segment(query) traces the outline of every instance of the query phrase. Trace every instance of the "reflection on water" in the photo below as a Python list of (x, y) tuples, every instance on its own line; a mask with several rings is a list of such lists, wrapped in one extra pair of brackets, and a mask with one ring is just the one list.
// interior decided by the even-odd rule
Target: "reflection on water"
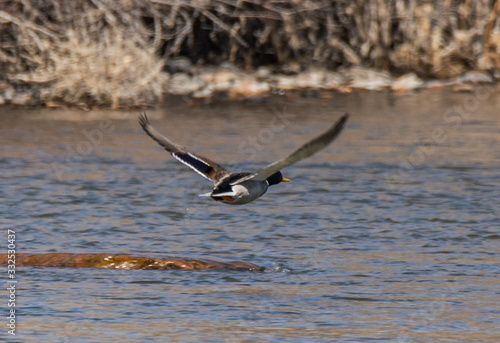
[(17, 341), (157, 342), (352, 342), (380, 340), (386, 342), (498, 342), (500, 321), (498, 209), (500, 205), (500, 124), (497, 95), (479, 96), (435, 91), (414, 94), (356, 93), (325, 99), (278, 100), (276, 104), (224, 104), (207, 107), (191, 107), (174, 102), (162, 110), (151, 110), (147, 114), (158, 129), (192, 150), (213, 159), (234, 171), (252, 170), (284, 156), (328, 126), (346, 110), (352, 114), (346, 130), (334, 144), (313, 157), (283, 171), (293, 182), (272, 187), (264, 197), (243, 207), (228, 207), (197, 195), (210, 190), (211, 184), (174, 160), (146, 136), (137, 124), (137, 113), (1, 109), (1, 228), (16, 228), (18, 248), (24, 252), (111, 252), (155, 257), (170, 256), (208, 257), (251, 262), (268, 268), (264, 272), (218, 271), (181, 271), (24, 268), (18, 271), (19, 318)]

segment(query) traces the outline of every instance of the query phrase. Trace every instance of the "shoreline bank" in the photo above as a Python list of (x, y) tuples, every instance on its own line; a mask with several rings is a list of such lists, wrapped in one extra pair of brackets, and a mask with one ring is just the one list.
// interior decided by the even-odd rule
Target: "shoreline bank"
[(13, 1), (6, 0), (0, 14), (0, 103), (54, 107), (70, 105), (82, 108), (109, 108), (113, 109), (152, 106), (161, 102), (165, 95), (178, 95), (208, 101), (219, 93), (233, 99), (260, 97), (287, 90), (318, 89), (347, 92), (357, 89), (377, 90), (386, 88), (399, 91), (450, 85), (466, 92), (471, 83), (497, 81), (500, 77), (500, 0), (457, 1), (453, 2), (418, 0), (413, 1), (393, 0), (383, 2), (372, 0), (345, 1), (331, 0), (281, 2), (239, 1), (234, 3), (220, 0), (175, 2), (160, 0), (99, 1), (79, 0), (68, 2)]
[(67, 107), (85, 110), (109, 108), (115, 110), (122, 109), (154, 107), (162, 103), (163, 98), (178, 97), (203, 103), (211, 103), (219, 100), (240, 101), (253, 100), (260, 101), (277, 95), (290, 94), (299, 97), (330, 97), (337, 93), (349, 93), (359, 91), (374, 91), (413, 92), (428, 89), (450, 88), (452, 92), (472, 92), (477, 85), (488, 84), (498, 88), (499, 75), (481, 71), (469, 71), (457, 77), (445, 80), (423, 80), (414, 73), (409, 73), (396, 77), (385, 71), (361, 67), (352, 67), (337, 71), (331, 71), (320, 68), (312, 68), (302, 72), (286, 74), (273, 73), (271, 69), (266, 67), (260, 67), (256, 71), (249, 73), (232, 66), (227, 65), (219, 67), (196, 67), (196, 70), (183, 71), (171, 74), (164, 73), (165, 84), (163, 93), (154, 101), (148, 102), (142, 101), (132, 104), (118, 102), (114, 104), (110, 103), (101, 104), (82, 101), (69, 102), (43, 98), (44, 90), (26, 87), (17, 87), (6, 82), (0, 82), (0, 105), (31, 106), (39, 106), (51, 108)]

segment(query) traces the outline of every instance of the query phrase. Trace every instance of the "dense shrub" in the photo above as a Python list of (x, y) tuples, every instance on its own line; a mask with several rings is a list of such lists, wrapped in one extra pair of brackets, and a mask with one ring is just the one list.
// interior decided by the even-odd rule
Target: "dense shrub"
[(73, 102), (81, 100), (113, 105), (150, 103), (160, 98), (169, 74), (161, 72), (173, 57), (184, 56), (194, 64), (219, 64), (226, 61), (249, 70), (261, 65), (274, 65), (277, 71), (293, 72), (313, 65), (333, 69), (343, 66), (362, 65), (398, 72), (414, 71), (424, 77), (453, 77), (469, 69), (500, 70), (500, 35), (497, 22), (500, 0), (457, 1), (393, 0), (388, 1), (370, 0), (318, 0), (274, 1), (246, 0), (235, 1), (219, 0), (212, 1), (202, 0), (76, 0), (70, 1), (0, 0), (0, 79), (40, 87), (43, 98)]

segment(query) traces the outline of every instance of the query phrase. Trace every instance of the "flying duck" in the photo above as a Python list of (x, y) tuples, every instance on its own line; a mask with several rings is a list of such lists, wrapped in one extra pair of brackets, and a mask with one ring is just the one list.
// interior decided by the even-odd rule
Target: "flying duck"
[(312, 155), (325, 147), (333, 141), (343, 129), (348, 118), (348, 113), (345, 114), (327, 131), (306, 143), (289, 156), (272, 163), (257, 172), (251, 173), (233, 173), (207, 158), (189, 152), (184, 148), (173, 142), (153, 128), (148, 119), (145, 113), (139, 115), (139, 122), (144, 131), (155, 141), (167, 151), (175, 158), (209, 180), (213, 181), (215, 186), (210, 193), (202, 194), (199, 196), (209, 196), (214, 200), (222, 203), (234, 205), (239, 205), (248, 203), (260, 197), (267, 191), (268, 187), (283, 182), (287, 182), (290, 180), (282, 176), (280, 170)]

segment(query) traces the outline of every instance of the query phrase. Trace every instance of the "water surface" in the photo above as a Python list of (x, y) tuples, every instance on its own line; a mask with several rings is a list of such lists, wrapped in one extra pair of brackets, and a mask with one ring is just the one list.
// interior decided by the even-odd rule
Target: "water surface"
[(16, 337), (7, 336), (5, 325), (1, 335), (14, 342), (349, 342), (498, 342), (500, 338), (500, 236), (499, 232), (500, 184), (500, 124), (498, 95), (487, 90), (482, 93), (452, 93), (436, 90), (414, 94), (356, 93), (317, 99), (282, 98), (270, 103), (224, 103), (208, 106), (193, 106), (180, 102), (168, 103), (164, 108), (148, 111), (151, 122), (171, 139), (236, 171), (253, 171), (287, 154), (332, 124), (345, 111), (352, 113), (347, 127), (335, 143), (313, 157), (283, 170), (292, 182), (272, 187), (264, 197), (246, 206), (226, 206), (197, 195), (211, 190), (211, 183), (177, 162), (145, 135), (137, 123), (137, 112), (0, 109), (1, 227), (15, 229), (19, 252), (109, 252), (161, 257), (167, 255), (249, 261), (265, 267), (264, 273), (218, 270), (190, 271), (116, 270), (53, 268), (25, 268), (18, 270), (18, 324)]

